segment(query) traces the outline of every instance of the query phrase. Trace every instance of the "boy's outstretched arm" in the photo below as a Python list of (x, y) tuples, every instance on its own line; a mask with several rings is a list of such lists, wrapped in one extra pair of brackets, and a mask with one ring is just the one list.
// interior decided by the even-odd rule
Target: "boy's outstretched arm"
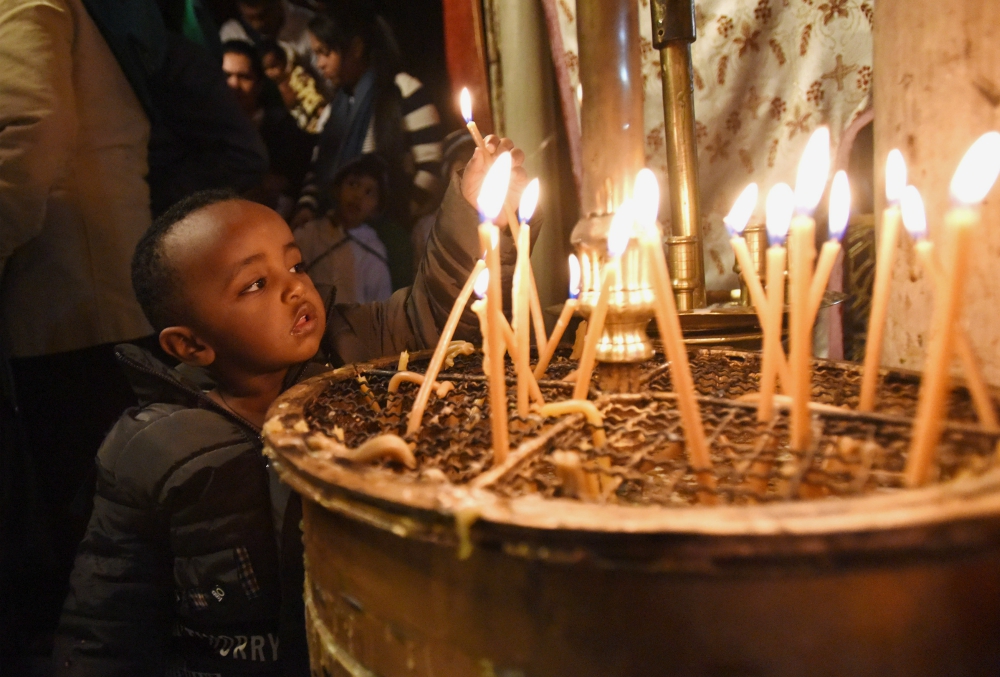
[[(432, 348), (459, 292), (481, 254), (478, 235), (479, 213), (473, 205), (489, 165), (481, 150), (477, 149), (462, 175), (454, 174), (443, 199), (434, 228), (429, 238), (425, 257), (419, 266), (413, 286), (399, 290), (385, 302), (361, 305), (336, 304), (328, 315), (325, 348), (334, 362), (354, 363), (409, 350)], [(513, 169), (507, 203), (516, 207), (528, 179), (521, 165), (524, 155), (508, 140), (487, 139), (493, 149), (512, 150)], [(509, 291), (516, 251), (505, 218), (501, 214), (501, 254), (505, 295)], [(477, 319), (467, 309), (456, 333), (456, 338), (474, 336), (478, 330)]]

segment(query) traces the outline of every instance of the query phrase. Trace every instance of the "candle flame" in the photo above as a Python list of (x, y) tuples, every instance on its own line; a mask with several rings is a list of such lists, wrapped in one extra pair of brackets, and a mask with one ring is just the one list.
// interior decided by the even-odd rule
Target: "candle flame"
[(655, 231), (657, 233), (656, 221), (659, 209), (659, 186), (655, 175), (649, 168), (642, 168), (636, 176), (633, 191), (633, 199), (636, 219), (642, 228), (651, 234)]
[(519, 218), (522, 223), (527, 223), (532, 218), (538, 202), (540, 186), (538, 178), (534, 178), (527, 186), (522, 194), (519, 206)]
[(494, 163), (487, 173), (479, 193), (478, 202), (479, 209), (488, 220), (493, 221), (499, 214), (503, 206), (508, 190), (511, 172), (511, 155), (508, 150), (497, 157)]
[(910, 235), (916, 240), (927, 237), (927, 220), (923, 201), (920, 193), (915, 186), (910, 185), (905, 188), (902, 195), (900, 205), (902, 218), (904, 226)]
[(953, 177), (950, 187), (951, 196), (958, 202), (969, 206), (981, 203), (994, 184), (1000, 172), (1000, 133), (993, 131), (985, 134), (975, 141), (963, 157)]
[(770, 189), (766, 199), (766, 226), (770, 243), (774, 245), (780, 244), (787, 236), (794, 209), (794, 192), (787, 183), (778, 183)]
[(489, 281), (489, 269), (484, 267), (477, 276), (473, 285), (473, 292), (476, 294), (477, 298), (483, 298), (487, 292)]
[(570, 254), (568, 258), (569, 266), (569, 297), (573, 299), (577, 298), (580, 292), (581, 282), (581, 268), (579, 260), (575, 254)]
[(576, 96), (578, 105), (582, 105), (583, 90), (582, 84), (578, 84), (576, 90)]
[(460, 105), (461, 113), (466, 123), (467, 124), (472, 121), (472, 106), (471, 97), (468, 88), (462, 88), (460, 95)]
[(655, 223), (659, 208), (659, 186), (655, 174), (648, 168), (643, 168), (637, 173), (633, 189), (633, 205), (636, 219), (646, 223)]
[(627, 199), (619, 208), (612, 220), (607, 237), (607, 248), (609, 257), (614, 258), (621, 256), (627, 247), (633, 233), (633, 206)]
[(815, 130), (808, 142), (799, 163), (796, 177), (795, 192), (795, 207), (799, 213), (811, 214), (815, 209), (822, 196), (829, 173), (830, 165), (830, 136), (828, 127), (822, 126)]
[(843, 236), (848, 223), (851, 204), (851, 193), (848, 178), (845, 171), (841, 170), (835, 173), (831, 188), (828, 215), (828, 233), (830, 239), (839, 241)]
[(758, 201), (759, 191), (757, 184), (752, 182), (743, 190), (735, 202), (729, 213), (724, 219), (724, 225), (731, 236), (735, 237), (743, 232), (755, 208)]
[(907, 168), (901, 152), (897, 149), (893, 149), (888, 153), (886, 164), (885, 187), (887, 200), (890, 205), (898, 204), (901, 199), (904, 190), (907, 184)]

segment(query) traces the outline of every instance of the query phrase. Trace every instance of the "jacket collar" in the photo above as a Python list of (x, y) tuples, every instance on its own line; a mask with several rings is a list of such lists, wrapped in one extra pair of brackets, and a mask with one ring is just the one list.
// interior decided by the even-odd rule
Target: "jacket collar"
[(206, 391), (214, 387), (211, 377), (203, 370), (182, 365), (178, 368), (169, 367), (143, 348), (130, 344), (120, 344), (115, 347), (115, 354), (141, 406), (148, 406), (155, 403), (172, 404), (190, 408), (208, 409), (222, 415), (248, 432), (256, 439), (260, 439), (260, 431), (251, 423), (208, 397)]

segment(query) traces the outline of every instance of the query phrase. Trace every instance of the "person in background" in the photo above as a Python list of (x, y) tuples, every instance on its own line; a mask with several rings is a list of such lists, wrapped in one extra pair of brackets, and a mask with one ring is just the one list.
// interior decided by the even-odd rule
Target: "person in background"
[(309, 165), (315, 137), (300, 129), (284, 104), (277, 89), (264, 75), (260, 58), (255, 48), (247, 42), (235, 40), (224, 43), (222, 68), (229, 86), (243, 111), (253, 124), (266, 146), (269, 159), (269, 169), (258, 189), (248, 195), (287, 217), (301, 186), (303, 177)]
[(363, 155), (343, 168), (335, 179), (331, 188), (334, 206), (326, 216), (312, 221), (295, 231), (295, 238), (302, 252), (305, 268), (325, 303), (366, 303), (386, 300), (391, 295), (392, 287), (385, 246), (369, 223), (377, 214), (387, 189), (387, 172), (384, 162), (375, 155)]
[[(442, 144), (442, 153), (441, 176), (443, 185), (447, 185), (454, 173), (462, 169), (470, 160), (476, 148), (475, 143), (467, 130), (461, 129), (449, 133), (445, 138)], [(415, 221), (411, 234), (411, 244), (414, 255), (415, 267), (423, 257), (426, 248), (426, 244), (436, 217), (433, 211), (428, 212)]]
[(256, 45), (263, 40), (271, 40), (286, 44), (308, 63), (313, 58), (310, 43), (307, 33), (307, 25), (314, 15), (312, 11), (294, 4), (286, 0), (236, 0), (238, 16), (225, 22), (220, 29), (219, 35), (222, 42), (233, 40), (242, 40)]
[(413, 220), (432, 210), (439, 194), (442, 129), (438, 113), (422, 83), (401, 70), (401, 58), (390, 28), (372, 9), (361, 3), (316, 15), (309, 25), (309, 33), (319, 71), (337, 91), (331, 103), (330, 115), (321, 134), (314, 162), (292, 223), (294, 229), (326, 211), (328, 199), (319, 193), (321, 187), (328, 184), (342, 167), (361, 154), (376, 152), (385, 160), (389, 169), (389, 193), (382, 218), (374, 226), (387, 247), (394, 289), (408, 284), (414, 273), (409, 234)]
[[(151, 222), (149, 188), (145, 180), (151, 121), (96, 19), (81, 0), (0, 0), (0, 379), (2, 441), (0, 463), (0, 672), (25, 675), (29, 668), (20, 662), (27, 653), (46, 656), (79, 538), (90, 510), (76, 502), (102, 437), (121, 411), (136, 399), (113, 357), (113, 344), (141, 339), (152, 333), (128, 281), (131, 252)], [(130, 2), (116, 8), (115, 19), (154, 68), (166, 57), (155, 3)]]
[(287, 108), (301, 129), (311, 134), (318, 134), (321, 130), (327, 111), (328, 101), (313, 69), (288, 47), (272, 40), (263, 40), (257, 45), (266, 77), (275, 83)]

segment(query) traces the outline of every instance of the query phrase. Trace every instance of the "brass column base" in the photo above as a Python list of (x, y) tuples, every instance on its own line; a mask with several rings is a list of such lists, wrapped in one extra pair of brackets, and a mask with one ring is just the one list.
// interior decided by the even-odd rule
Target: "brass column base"
[(643, 369), (642, 365), (638, 364), (606, 363), (599, 363), (597, 367), (598, 381), (603, 392), (626, 393), (640, 392), (640, 379)]

